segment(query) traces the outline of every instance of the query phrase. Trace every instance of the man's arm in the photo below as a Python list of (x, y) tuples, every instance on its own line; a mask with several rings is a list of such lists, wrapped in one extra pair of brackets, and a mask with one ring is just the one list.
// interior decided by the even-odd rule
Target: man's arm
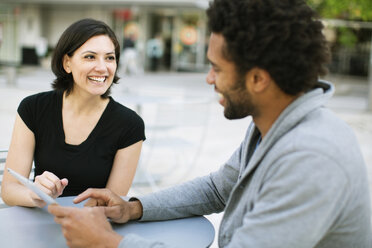
[(157, 220), (162, 220), (187, 217), (197, 215), (204, 215), (223, 211), (232, 190), (236, 184), (241, 170), (241, 166), (245, 166), (247, 162), (247, 150), (249, 140), (254, 130), (254, 124), (248, 128), (245, 139), (235, 151), (227, 162), (217, 171), (210, 174), (170, 188), (144, 196), (138, 197), (143, 207), (143, 214), (140, 220), (146, 221)]
[(233, 188), (237, 184), (241, 162), (241, 154), (243, 143), (234, 153), (228, 161), (217, 171), (212, 173), (207, 176), (197, 178), (179, 185), (157, 192), (142, 196), (137, 197), (140, 201), (143, 207), (143, 214), (141, 221), (163, 220), (170, 219), (188, 217), (198, 215), (204, 215), (223, 211)]

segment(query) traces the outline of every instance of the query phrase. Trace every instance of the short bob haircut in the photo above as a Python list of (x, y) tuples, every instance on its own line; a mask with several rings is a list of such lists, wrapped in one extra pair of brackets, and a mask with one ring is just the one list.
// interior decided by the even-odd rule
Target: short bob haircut
[[(52, 70), (56, 77), (57, 77), (52, 84), (53, 89), (60, 91), (66, 91), (67, 96), (73, 90), (74, 82), (72, 74), (65, 71), (63, 65), (63, 61), (64, 55), (73, 56), (74, 52), (86, 42), (86, 41), (95, 36), (102, 35), (106, 35), (110, 38), (114, 45), (115, 49), (116, 64), (119, 65), (120, 51), (120, 46), (115, 34), (109, 26), (103, 22), (92, 19), (82, 19), (69, 26), (62, 34), (55, 48), (51, 65)], [(110, 88), (100, 97), (104, 98), (108, 98), (110, 94), (111, 85)], [(119, 79), (116, 71), (114, 76), (113, 83), (117, 83)]]
[(283, 92), (293, 95), (310, 90), (316, 85), (319, 77), (327, 72), (327, 65), (330, 60), (330, 54), (327, 42), (322, 32), (323, 26), (316, 13), (308, 6), (304, 0), (214, 0), (207, 11), (209, 29), (214, 33), (222, 34), (226, 42), (222, 52), (225, 58), (235, 64), (238, 76), (244, 76), (253, 66), (266, 70)]

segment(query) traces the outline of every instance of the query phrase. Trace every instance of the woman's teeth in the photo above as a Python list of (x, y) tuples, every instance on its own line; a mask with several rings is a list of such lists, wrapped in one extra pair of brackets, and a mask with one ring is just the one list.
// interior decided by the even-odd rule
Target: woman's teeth
[(106, 77), (88, 77), (89, 81), (90, 80), (96, 81), (101, 83), (105, 81)]

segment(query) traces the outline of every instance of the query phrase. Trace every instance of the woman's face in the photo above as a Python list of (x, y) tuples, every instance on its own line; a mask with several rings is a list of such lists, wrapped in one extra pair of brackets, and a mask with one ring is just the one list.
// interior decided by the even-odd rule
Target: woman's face
[(107, 35), (99, 35), (93, 37), (88, 40), (74, 52), (73, 56), (64, 55), (63, 67), (67, 73), (72, 73), (74, 84), (72, 93), (96, 95), (103, 95), (111, 85), (113, 81), (117, 67), (114, 44)]

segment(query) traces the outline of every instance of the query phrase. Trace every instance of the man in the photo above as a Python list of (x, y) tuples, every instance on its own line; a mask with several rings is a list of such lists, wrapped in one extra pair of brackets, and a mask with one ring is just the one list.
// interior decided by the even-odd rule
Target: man
[(162, 38), (160, 33), (157, 33), (154, 37), (147, 41), (147, 55), (150, 59), (150, 71), (157, 71), (160, 62), (163, 55), (163, 53), (164, 47)]
[(212, 85), (220, 96), (219, 102), (224, 106), (224, 116), (229, 119), (241, 118), (251, 115), (253, 120), (241, 145), (220, 170), (202, 178), (198, 178), (184, 184), (142, 197), (134, 198), (127, 202), (107, 190), (90, 189), (77, 197), (74, 202), (79, 202), (90, 197), (98, 200), (100, 207), (84, 209), (49, 206), (49, 210), (61, 225), (68, 244), (75, 247), (88, 247), (95, 243), (123, 247), (167, 247), (166, 244), (156, 244), (132, 234), (123, 237), (113, 232), (105, 217), (111, 218), (115, 222), (124, 223), (131, 219), (138, 219), (143, 221), (179, 218), (195, 215), (202, 215), (224, 211), (218, 237), (219, 247), (290, 248), (348, 248), (353, 247), (364, 248), (371, 247), (370, 203), (366, 169), (356, 140), (350, 128), (323, 106), (333, 93), (333, 86), (325, 82), (318, 82), (318, 76), (324, 73), (324, 65), (330, 60), (320, 21), (315, 19), (315, 14), (302, 0), (214, 0), (207, 11), (211, 33), (208, 56), (212, 66), (207, 77), (207, 82)]

